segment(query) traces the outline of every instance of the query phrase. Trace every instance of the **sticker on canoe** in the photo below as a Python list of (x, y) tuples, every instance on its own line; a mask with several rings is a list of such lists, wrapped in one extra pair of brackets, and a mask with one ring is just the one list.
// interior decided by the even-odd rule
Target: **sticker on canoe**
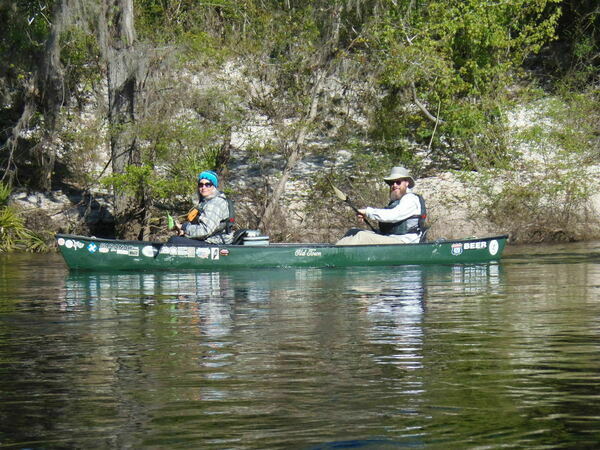
[(196, 257), (203, 259), (208, 259), (210, 256), (211, 255), (210, 248), (201, 247), (197, 247), (199, 248), (196, 248)]
[(295, 251), (295, 256), (300, 257), (318, 257), (322, 256), (322, 253), (316, 249), (312, 248), (300, 248)]
[(219, 248), (201, 247), (196, 247), (174, 246), (170, 247), (168, 246), (164, 246), (159, 249), (159, 254), (163, 255), (167, 255), (183, 257), (189, 258), (212, 259), (219, 259)]
[(496, 239), (490, 241), (489, 247), (487, 241), (469, 242), (452, 244), (451, 251), (454, 256), (462, 255), (463, 250), (479, 250), (487, 248), (490, 253), (493, 257), (500, 249), (500, 245)]
[(68, 249), (72, 249), (72, 248), (76, 250), (83, 248), (85, 245), (83, 242), (69, 239), (65, 240), (61, 238), (57, 242), (59, 246), (64, 246)]
[[(187, 257), (191, 258), (195, 256), (195, 247), (176, 247), (176, 252), (177, 256), (180, 256)], [(170, 254), (174, 254), (173, 249)]]
[(461, 243), (456, 243), (451, 245), (451, 254), (455, 256), (461, 255), (463, 252), (463, 244)]
[(491, 242), (490, 240), (489, 251), (492, 256), (496, 255), (499, 249), (499, 244), (497, 240), (492, 240)]
[(155, 247), (151, 245), (147, 245), (143, 247), (141, 252), (143, 256), (148, 257), (155, 257), (158, 253), (158, 248)]
[(135, 257), (139, 256), (140, 252), (139, 248), (135, 246), (123, 244), (103, 243), (98, 244), (94, 243), (88, 243), (87, 250), (91, 253), (97, 252), (102, 254), (106, 254), (112, 252), (120, 255), (127, 256)]
[(470, 242), (464, 243), (464, 248), (465, 250), (476, 249), (483, 249), (487, 247), (487, 242), (483, 241), (478, 241), (480, 242)]
[[(455, 243), (451, 245), (451, 255), (456, 256), (462, 255), (463, 251), (470, 250), (476, 250), (488, 248), (488, 245), (486, 241), (478, 241), (476, 242)], [(498, 250), (498, 242), (494, 240), (495, 241), (490, 242), (490, 246), (489, 250), (492, 255), (496, 254)], [(490, 247), (494, 244), (494, 248)]]

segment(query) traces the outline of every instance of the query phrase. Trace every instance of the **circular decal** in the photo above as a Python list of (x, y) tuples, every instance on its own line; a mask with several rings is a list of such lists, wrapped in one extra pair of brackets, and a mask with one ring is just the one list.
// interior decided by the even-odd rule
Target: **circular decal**
[(491, 240), (489, 246), (489, 251), (491, 255), (496, 255), (499, 249), (499, 245), (497, 240)]
[(142, 254), (143, 255), (147, 257), (154, 257), (158, 253), (158, 249), (151, 245), (148, 245), (143, 247), (141, 252)]
[(63, 246), (65, 243), (65, 242), (64, 238), (59, 238), (57, 242), (59, 246)]
[(68, 249), (72, 248), (74, 244), (72, 240), (71, 241), (70, 239), (65, 241), (65, 245)]

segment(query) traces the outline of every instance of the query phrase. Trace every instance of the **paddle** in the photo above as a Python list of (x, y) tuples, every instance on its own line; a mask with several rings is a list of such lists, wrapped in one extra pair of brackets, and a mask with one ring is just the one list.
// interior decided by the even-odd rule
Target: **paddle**
[[(348, 197), (347, 195), (332, 184), (331, 183), (332, 189), (333, 187), (334, 192), (339, 199), (343, 201), (347, 204), (358, 214), (360, 214), (359, 210), (358, 209)], [(377, 232), (377, 231), (373, 226), (366, 218), (367, 217), (363, 217), (363, 218), (365, 222), (369, 227), (372, 231)]]
[(175, 227), (175, 222), (172, 216), (167, 212), (167, 229), (169, 230), (173, 230)]
[[(186, 220), (190, 222), (192, 222), (194, 219), (198, 214), (198, 209), (194, 208), (192, 208), (188, 213), (183, 215), (177, 216), (178, 221), (179, 220)], [(167, 212), (167, 224), (168, 230), (173, 230), (175, 227), (175, 219), (171, 216), (169, 212)]]

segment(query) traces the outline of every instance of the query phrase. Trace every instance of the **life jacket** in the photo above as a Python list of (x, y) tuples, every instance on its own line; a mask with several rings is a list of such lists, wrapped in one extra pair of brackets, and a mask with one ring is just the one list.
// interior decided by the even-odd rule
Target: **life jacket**
[[(224, 231), (228, 234), (232, 232), (235, 221), (235, 212), (234, 201), (227, 198), (221, 193), (217, 196), (225, 199), (228, 205), (228, 218), (221, 220), (219, 227), (215, 231), (212, 235), (218, 234)], [(187, 218), (190, 223), (196, 224), (198, 223), (197, 219), (199, 214), (199, 208), (195, 207), (187, 213)]]
[(229, 215), (230, 216), (226, 219), (225, 230), (227, 234), (231, 233), (235, 224), (235, 210), (234, 201), (228, 198), (226, 198), (228, 205)]
[[(425, 201), (421, 195), (413, 193), (408, 193), (404, 195), (416, 195), (419, 200), (421, 212), (420, 214), (411, 216), (401, 221), (392, 223), (386, 223), (380, 222), (379, 227), (381, 234), (388, 235), (402, 235), (412, 233), (416, 233), (421, 234), (425, 232), (427, 228), (426, 221), (427, 215)], [(401, 199), (391, 201), (384, 209), (392, 209), (398, 205)]]

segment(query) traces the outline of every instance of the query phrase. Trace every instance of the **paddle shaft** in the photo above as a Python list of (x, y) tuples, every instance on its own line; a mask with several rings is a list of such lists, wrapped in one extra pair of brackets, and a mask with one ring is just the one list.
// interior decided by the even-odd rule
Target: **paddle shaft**
[(167, 228), (170, 230), (177, 228), (179, 231), (180, 227), (179, 226), (175, 227), (179, 220), (186, 220), (191, 223), (197, 216), (199, 212), (197, 208), (193, 208), (186, 214), (178, 216), (174, 219), (167, 211)]
[(357, 207), (348, 199), (345, 200), (345, 201), (355, 212), (363, 217), (363, 219), (372, 231), (377, 232), (377, 231), (364, 215), (360, 213)]
[(377, 232), (377, 231), (367, 219), (360, 213), (358, 209), (352, 202), (345, 193), (340, 190), (335, 186), (331, 180), (330, 179), (330, 183), (334, 191), (334, 192), (339, 199), (343, 201), (347, 204), (358, 214), (364, 217), (362, 218), (372, 231)]

